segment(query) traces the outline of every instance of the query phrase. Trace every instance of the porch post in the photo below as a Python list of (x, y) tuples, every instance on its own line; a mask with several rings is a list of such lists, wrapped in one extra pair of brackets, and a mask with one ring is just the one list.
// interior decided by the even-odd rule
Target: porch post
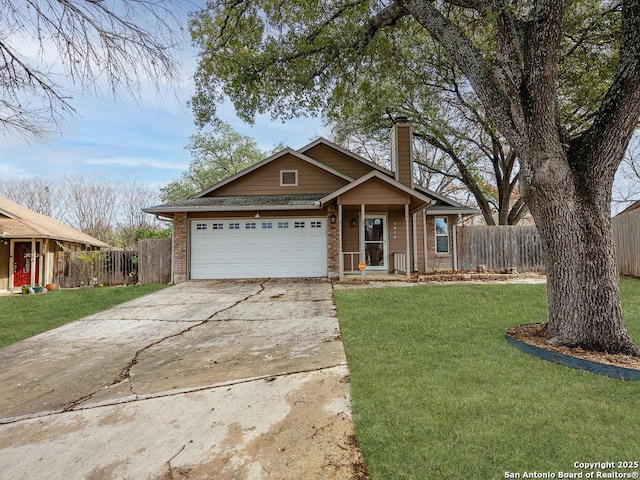
[(36, 239), (32, 237), (31, 242), (31, 256), (30, 261), (31, 265), (30, 269), (30, 283), (33, 287), (36, 283), (36, 267), (37, 263), (36, 252)]
[(50, 283), (48, 277), (49, 272), (48, 263), (48, 239), (44, 238), (41, 243), (41, 250), (40, 255), (42, 260), (41, 265), (40, 271), (42, 279), (42, 286), (46, 285), (46, 284)]
[(361, 212), (359, 226), (360, 224), (359, 233), (359, 250), (360, 262), (366, 262), (365, 253), (365, 215), (366, 213), (364, 204), (361, 204)]
[(15, 255), (15, 244), (14, 240), (9, 239), (9, 266), (8, 273), (9, 271), (8, 284), (8, 291), (12, 291), (14, 287), (15, 263), (16, 262)]
[(338, 240), (339, 246), (338, 244), (339, 258), (339, 279), (342, 280), (344, 279), (344, 268), (343, 245), (343, 230), (342, 232), (343, 224), (343, 210), (342, 205), (338, 200)]
[(411, 263), (410, 250), (409, 224), (410, 213), (409, 209), (411, 208), (407, 202), (405, 205), (405, 223), (406, 245), (406, 277), (410, 277), (410, 267)]

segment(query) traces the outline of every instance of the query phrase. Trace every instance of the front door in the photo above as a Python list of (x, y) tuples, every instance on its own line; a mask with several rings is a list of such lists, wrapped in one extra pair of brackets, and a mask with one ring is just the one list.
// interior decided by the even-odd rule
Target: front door
[(365, 215), (364, 229), (365, 237), (364, 243), (365, 251), (365, 260), (367, 268), (384, 270), (388, 269), (387, 263), (386, 220), (386, 216), (379, 214)]
[[(32, 283), (31, 282), (32, 253), (31, 249), (32, 245), (31, 242), (14, 242), (14, 287), (18, 287)], [(39, 272), (38, 249), (39, 244), (36, 243), (35, 279), (37, 283), (39, 280)]]

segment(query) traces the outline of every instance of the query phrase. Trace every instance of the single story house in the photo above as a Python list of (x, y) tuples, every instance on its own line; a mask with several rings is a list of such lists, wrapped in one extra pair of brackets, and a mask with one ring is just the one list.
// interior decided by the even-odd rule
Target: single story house
[(384, 168), (323, 138), (317, 140), (297, 150), (287, 148), (185, 200), (157, 205), (143, 211), (173, 220), (173, 281), (177, 283), (189, 279), (255, 278), (275, 277), (342, 277), (349, 273), (359, 273), (359, 265), (364, 262), (367, 272), (401, 272), (408, 275), (412, 272), (456, 269), (456, 225), (463, 216), (480, 212), (415, 184), (412, 173), (412, 128), (405, 118), (399, 118), (393, 127), (391, 144), (393, 171)]
[(60, 267), (57, 263), (58, 253), (63, 251), (61, 245), (72, 251), (108, 247), (109, 245), (101, 241), (52, 218), (33, 211), (0, 196), (0, 291), (11, 291), (24, 285), (44, 285), (54, 282), (54, 275)]

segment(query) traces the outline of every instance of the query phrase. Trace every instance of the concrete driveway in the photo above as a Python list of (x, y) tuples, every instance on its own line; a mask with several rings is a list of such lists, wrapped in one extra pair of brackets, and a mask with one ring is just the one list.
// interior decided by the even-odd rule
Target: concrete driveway
[(0, 477), (15, 479), (265, 479), (364, 478), (362, 458), (355, 442), (351, 413), (347, 367), (332, 297), (331, 284), (326, 281), (273, 280), (265, 281), (205, 281), (184, 283), (124, 304), (0, 350)]

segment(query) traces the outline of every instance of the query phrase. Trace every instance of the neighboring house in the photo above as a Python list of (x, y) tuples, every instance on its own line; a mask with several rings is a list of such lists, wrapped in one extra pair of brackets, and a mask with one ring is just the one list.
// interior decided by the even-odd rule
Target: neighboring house
[(52, 218), (35, 212), (0, 196), (0, 291), (9, 291), (24, 285), (45, 285), (54, 281), (54, 276), (61, 266), (57, 264), (57, 253), (62, 251), (61, 245), (73, 251), (110, 246), (103, 242)]
[(398, 119), (392, 131), (392, 156), (394, 171), (390, 171), (322, 138), (296, 150), (287, 148), (187, 199), (144, 209), (145, 212), (173, 219), (173, 282), (191, 279), (290, 277), (342, 277), (346, 273), (357, 273), (359, 262), (366, 262), (366, 272), (402, 272), (408, 275), (415, 271), (456, 270), (455, 227), (463, 215), (480, 213), (414, 184), (412, 172), (412, 129), (405, 119)]

